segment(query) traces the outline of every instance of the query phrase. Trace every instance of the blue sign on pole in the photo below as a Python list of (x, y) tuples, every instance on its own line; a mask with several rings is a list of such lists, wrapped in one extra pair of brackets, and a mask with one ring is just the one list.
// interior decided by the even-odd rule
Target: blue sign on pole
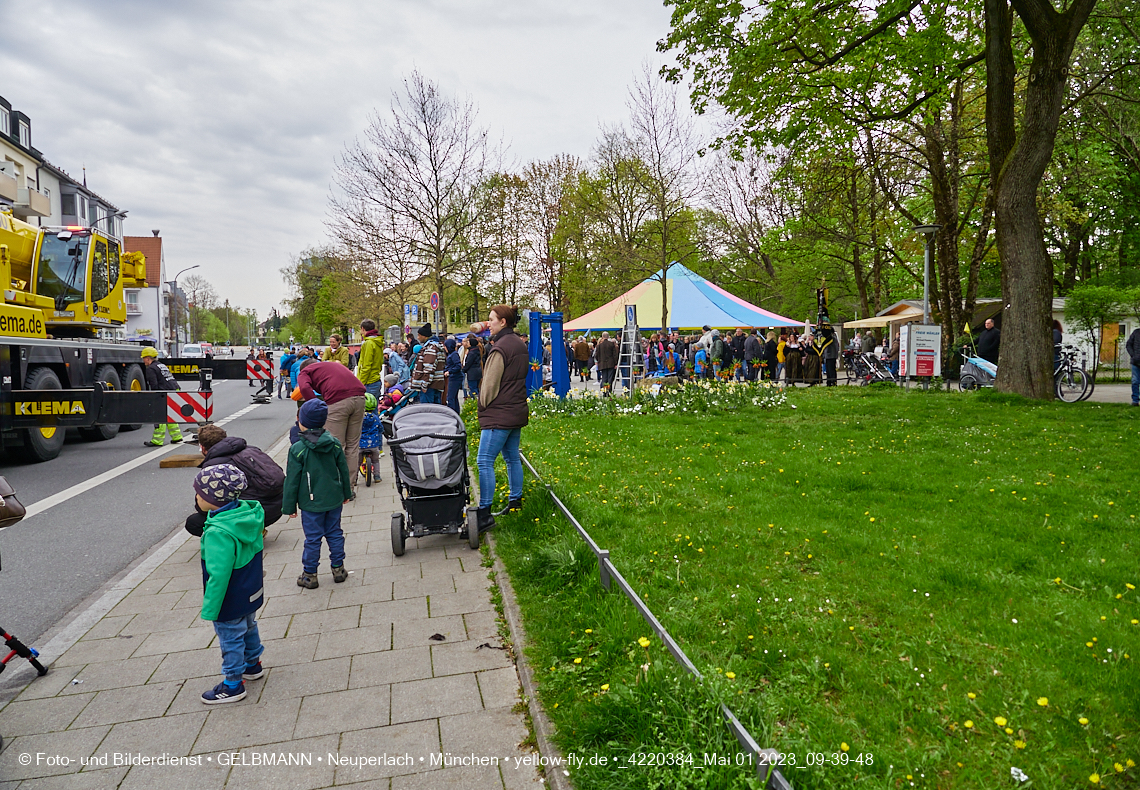
[(411, 316), (413, 321), (419, 321), (419, 305), (411, 305)]

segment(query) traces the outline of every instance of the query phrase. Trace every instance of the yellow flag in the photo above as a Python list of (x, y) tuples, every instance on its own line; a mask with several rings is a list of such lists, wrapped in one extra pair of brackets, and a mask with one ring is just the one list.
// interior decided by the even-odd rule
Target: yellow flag
[(969, 323), (967, 322), (963, 331), (967, 334), (971, 334), (971, 329)]

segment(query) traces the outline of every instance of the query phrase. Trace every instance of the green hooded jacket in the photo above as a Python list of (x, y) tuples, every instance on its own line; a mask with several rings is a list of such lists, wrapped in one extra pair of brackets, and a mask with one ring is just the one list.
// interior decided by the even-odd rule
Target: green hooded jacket
[(382, 377), (385, 360), (384, 353), (384, 343), (383, 338), (376, 336), (368, 336), (361, 343), (358, 360), (356, 375), (362, 384), (368, 385), (377, 381)]
[(301, 437), (289, 450), (281, 513), (291, 516), (299, 509), (307, 512), (316, 513), (328, 512), (341, 506), (353, 494), (345, 454), (339, 441), (324, 429), (301, 431)]
[[(209, 512), (200, 541), (200, 550), (205, 577), (201, 619), (209, 621), (218, 620), (232, 577), (237, 577), (263, 550), (264, 511), (260, 503), (253, 500), (239, 500), (235, 507)], [(249, 582), (260, 588), (261, 578)], [(260, 563), (257, 571), (260, 576)]]

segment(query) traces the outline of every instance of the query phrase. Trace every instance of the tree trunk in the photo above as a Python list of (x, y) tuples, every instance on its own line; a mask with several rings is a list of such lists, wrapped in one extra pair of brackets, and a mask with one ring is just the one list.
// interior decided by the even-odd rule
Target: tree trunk
[(1078, 32), (1083, 27), (1096, 0), (1077, 0), (1065, 13), (1058, 14), (1046, 0), (1011, 0), (1033, 41), (1033, 57), (1025, 87), (1023, 116), (1019, 133), (1015, 117), (1016, 68), (1012, 50), (1012, 15), (1007, 0), (985, 0), (987, 89), (986, 100), (987, 141), (994, 189), (995, 225), (999, 255), (1002, 263), (1003, 323), (996, 389), (1039, 399), (1054, 398), (1051, 325), (1052, 265), (1046, 250), (1036, 201), (1039, 184), (1052, 154), (1064, 98), (1069, 60)]

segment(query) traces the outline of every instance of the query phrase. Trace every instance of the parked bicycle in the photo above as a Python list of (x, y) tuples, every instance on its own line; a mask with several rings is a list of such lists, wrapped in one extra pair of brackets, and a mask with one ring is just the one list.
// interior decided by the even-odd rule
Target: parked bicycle
[(1085, 400), (1090, 397), (1095, 387), (1092, 376), (1087, 373), (1082, 365), (1076, 364), (1076, 359), (1079, 352), (1074, 346), (1064, 346), (1061, 350), (1059, 358), (1055, 366), (1054, 376), (1056, 397), (1060, 400), (1071, 403)]

